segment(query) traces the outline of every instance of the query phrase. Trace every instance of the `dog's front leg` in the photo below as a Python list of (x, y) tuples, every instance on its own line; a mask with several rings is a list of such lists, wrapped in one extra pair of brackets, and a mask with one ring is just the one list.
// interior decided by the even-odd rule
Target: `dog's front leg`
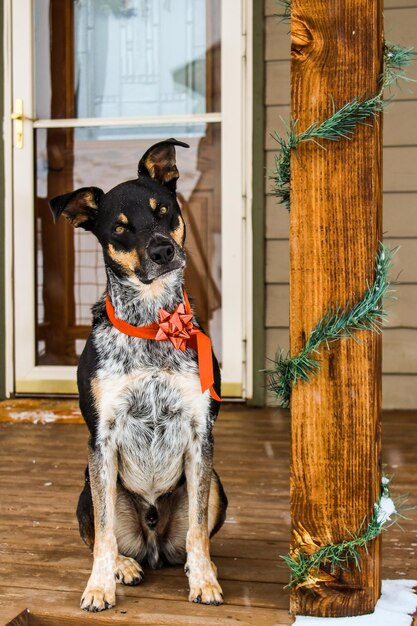
[(101, 611), (115, 605), (115, 594), (116, 584), (114, 572), (116, 568), (117, 546), (114, 529), (117, 471), (117, 453), (114, 445), (98, 444), (95, 450), (89, 449), (89, 471), (94, 510), (94, 526), (95, 530), (94, 551), (94, 559), (92, 571), (81, 601), (81, 608), (91, 612)]
[(185, 570), (189, 580), (189, 600), (193, 602), (218, 605), (223, 603), (222, 590), (217, 580), (217, 570), (210, 557), (209, 546), (208, 519), (208, 504), (212, 471), (213, 444), (211, 436), (204, 435), (204, 439), (192, 438), (186, 457), (185, 469), (189, 506), (189, 526), (186, 543), (187, 559)]

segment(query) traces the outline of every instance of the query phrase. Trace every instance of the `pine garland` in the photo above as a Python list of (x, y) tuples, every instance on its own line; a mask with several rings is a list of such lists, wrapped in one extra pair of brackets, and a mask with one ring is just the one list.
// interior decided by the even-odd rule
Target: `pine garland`
[[(289, 585), (298, 588), (302, 586), (312, 588), (322, 582), (335, 580), (333, 574), (336, 568), (346, 569), (352, 560), (356, 567), (360, 568), (360, 549), (367, 549), (367, 544), (379, 536), (386, 527), (388, 522), (395, 523), (400, 515), (391, 497), (389, 489), (390, 479), (383, 475), (381, 486), (381, 490), (378, 502), (374, 504), (373, 515), (364, 529), (364, 520), (356, 534), (351, 535), (350, 539), (334, 544), (318, 546), (304, 528), (294, 532), (298, 545), (292, 552), (281, 557), (290, 569), (291, 577)], [(327, 571), (321, 569), (325, 565)]]
[[(307, 381), (320, 370), (320, 355), (323, 349), (330, 350), (330, 344), (343, 338), (352, 338), (357, 341), (356, 333), (364, 330), (381, 332), (385, 316), (382, 303), (390, 288), (388, 277), (393, 252), (380, 243), (375, 260), (375, 278), (372, 285), (368, 284), (361, 299), (352, 305), (348, 301), (345, 306), (330, 307), (311, 332), (305, 345), (297, 355), (291, 356), (278, 350), (273, 368), (267, 370), (269, 386), (284, 407), (289, 407), (292, 387), (300, 380)], [(324, 149), (323, 141), (338, 141), (342, 139), (351, 139), (359, 125), (370, 125), (391, 100), (383, 100), (384, 91), (402, 80), (411, 80), (404, 73), (416, 54), (413, 49), (385, 42), (383, 52), (383, 70), (378, 94), (366, 99), (354, 98), (337, 110), (332, 98), (333, 113), (322, 122), (315, 121), (306, 129), (300, 132), (297, 127), (298, 120), (290, 120), (285, 138), (274, 133), (280, 149), (275, 159), (275, 191), (278, 201), (290, 209), (290, 190), (291, 156), (300, 143), (312, 141)], [(383, 476), (379, 499), (366, 526), (364, 520), (357, 532), (348, 539), (336, 544), (320, 546), (315, 543), (307, 530), (300, 526), (293, 533), (296, 545), (290, 553), (281, 557), (288, 566), (291, 573), (290, 586), (316, 588), (323, 582), (334, 582), (336, 568), (347, 568), (352, 562), (360, 568), (361, 551), (385, 529), (388, 522), (394, 523), (399, 514), (389, 492), (389, 479)], [(291, 0), (277, 0), (283, 10), (280, 16), (283, 21), (289, 22), (291, 18)]]
[(281, 7), (282, 11), (282, 12), (277, 14), (277, 17), (280, 17), (283, 22), (289, 23), (291, 18), (291, 0), (277, 0), (277, 4)]
[(299, 380), (308, 381), (312, 375), (317, 374), (320, 368), (320, 354), (323, 349), (330, 350), (330, 344), (343, 338), (355, 338), (355, 332), (367, 330), (380, 332), (382, 327), (385, 315), (383, 308), (383, 300), (390, 288), (388, 277), (393, 252), (380, 242), (375, 262), (375, 278), (373, 284), (367, 286), (361, 299), (352, 305), (348, 301), (344, 308), (337, 306), (329, 309), (313, 328), (303, 349), (296, 355), (292, 356), (284, 354), (282, 350), (277, 353), (273, 367), (267, 370), (269, 388), (280, 402), (283, 408), (288, 408), (290, 404), (292, 386), (296, 384)]
[[(351, 139), (358, 125), (366, 125), (389, 104), (391, 100), (383, 100), (383, 92), (401, 79), (411, 81), (404, 73), (404, 69), (409, 66), (415, 55), (413, 48), (408, 48), (385, 42), (384, 47), (384, 68), (381, 78), (381, 88), (377, 95), (364, 100), (354, 98), (339, 109), (335, 107), (333, 99), (333, 112), (331, 116), (322, 122), (313, 122), (305, 131), (297, 132), (297, 121), (292, 119), (287, 129), (287, 137), (283, 138), (274, 132), (274, 138), (278, 142), (280, 149), (275, 159), (275, 171), (272, 178), (275, 182), (275, 193), (279, 203), (284, 204), (290, 210), (290, 171), (291, 153), (301, 143), (312, 141), (324, 149), (321, 140), (337, 141), (341, 139)], [(286, 7), (290, 12), (290, 2), (284, 2)]]

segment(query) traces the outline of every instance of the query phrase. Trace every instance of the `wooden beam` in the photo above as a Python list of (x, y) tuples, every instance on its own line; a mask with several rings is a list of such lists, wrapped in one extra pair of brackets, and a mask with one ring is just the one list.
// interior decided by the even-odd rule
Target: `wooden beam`
[[(305, 528), (318, 544), (337, 543), (359, 529), (366, 515), (369, 520), (379, 496), (380, 481), (381, 339), (377, 333), (361, 333), (360, 344), (350, 339), (337, 342), (322, 356), (320, 373), (308, 383), (298, 383), (293, 388), (291, 404), (292, 433), (291, 510), (293, 529)], [(374, 279), (374, 261), (381, 236), (381, 122), (380, 118), (370, 125), (360, 127), (351, 141), (327, 142), (324, 150), (311, 142), (300, 146), (297, 157), (292, 157), (290, 235), (290, 331), (291, 353), (296, 354), (303, 346), (312, 328), (332, 304), (344, 304), (357, 298)], [(325, 120), (333, 110), (332, 98), (337, 109), (355, 96), (364, 98), (377, 93), (382, 66), (382, 0), (292, 0), (291, 39), (291, 70), (292, 117), (299, 120), (297, 130), (304, 130), (314, 121)], [(363, 553), (360, 570), (352, 564), (350, 569), (337, 571), (334, 583), (320, 584), (313, 590), (304, 587), (292, 590), (291, 609), (292, 613), (320, 616), (348, 616), (372, 612), (380, 591), (379, 540), (369, 545), (369, 554)], [(292, 548), (298, 547), (293, 533)]]

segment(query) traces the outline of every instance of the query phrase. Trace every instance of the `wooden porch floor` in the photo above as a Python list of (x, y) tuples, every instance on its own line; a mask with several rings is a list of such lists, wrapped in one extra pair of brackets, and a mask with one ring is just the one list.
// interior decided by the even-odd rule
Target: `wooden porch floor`
[[(117, 586), (117, 607), (99, 614), (90, 615), (79, 611), (79, 600), (89, 575), (92, 557), (79, 537), (75, 514), (76, 502), (82, 485), (86, 456), (87, 433), (85, 426), (76, 423), (79, 414), (74, 403), (22, 403), (0, 405), (0, 419), (18, 418), (19, 410), (27, 411), (23, 418), (33, 419), (34, 411), (48, 411), (49, 421), (57, 414), (64, 420), (69, 414), (71, 423), (48, 423), (44, 425), (3, 421), (0, 425), (1, 456), (0, 467), (1, 498), (0, 537), (0, 626), (11, 623), (16, 626), (83, 626), (87, 624), (170, 625), (228, 625), (285, 626), (293, 621), (288, 613), (289, 593), (285, 586), (289, 576), (277, 557), (287, 551), (289, 530), (289, 424), (287, 415), (273, 410), (254, 410), (224, 405), (215, 429), (216, 467), (223, 481), (230, 502), (227, 522), (212, 542), (212, 556), (218, 567), (226, 603), (221, 607), (192, 605), (187, 602), (187, 581), (181, 567), (145, 572), (145, 580), (137, 587)], [(395, 475), (393, 491), (399, 494), (408, 493), (411, 507), (417, 503), (414, 491), (417, 468), (416, 447), (417, 441), (416, 414), (397, 412), (384, 414), (384, 459), (387, 473)], [(402, 529), (393, 526), (384, 537), (383, 578), (417, 578), (415, 553), (417, 544), (416, 511), (410, 511)]]

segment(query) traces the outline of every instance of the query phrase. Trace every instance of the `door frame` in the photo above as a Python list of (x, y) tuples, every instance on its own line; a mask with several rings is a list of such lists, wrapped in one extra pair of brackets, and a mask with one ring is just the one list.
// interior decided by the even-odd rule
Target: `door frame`
[[(229, 331), (223, 333), (223, 353), (230, 355), (229, 363), (223, 370), (223, 397), (251, 399), (252, 395), (252, 355), (253, 349), (252, 332), (252, 89), (252, 0), (222, 1), (222, 120), (222, 233), (235, 233), (235, 237), (222, 237), (222, 259), (234, 260), (226, 265), (222, 264), (222, 285), (233, 285), (233, 289), (222, 289), (222, 303), (223, 327)], [(35, 366), (35, 291), (34, 268), (25, 276), (19, 268), (26, 285), (14, 279), (19, 273), (15, 259), (23, 240), (28, 258), (35, 259), (33, 205), (22, 211), (16, 211), (15, 206), (25, 206), (19, 196), (34, 197), (33, 165), (29, 166), (27, 157), (13, 146), (13, 92), (23, 98), (26, 116), (33, 117), (33, 89), (29, 80), (22, 81), (26, 67), (33, 67), (33, 37), (31, 0), (14, 3), (10, 0), (4, 0), (4, 81), (5, 245), (6, 362), (6, 394), (39, 394), (55, 392), (62, 394), (75, 394), (75, 367), (61, 366)], [(33, 122), (24, 120), (24, 140), (33, 155), (33, 127), (43, 127), (41, 121)], [(19, 37), (20, 53), (13, 58), (13, 28)], [(236, 155), (245, 155), (240, 159), (239, 172), (231, 172), (230, 165), (236, 162)], [(240, 303), (240, 309), (233, 313), (233, 326), (229, 320), (237, 299)], [(16, 349), (16, 333), (25, 347)], [(234, 381), (234, 372), (241, 370), (240, 382)], [(224, 139), (223, 127), (234, 141)], [(207, 114), (206, 121), (215, 121), (213, 115)], [(27, 8), (22, 10), (16, 20), (16, 12), (22, 6)], [(236, 265), (242, 269), (241, 275), (236, 275)], [(241, 106), (236, 106), (237, 93), (240, 97)], [(126, 119), (118, 119), (118, 125), (127, 123)], [(104, 120), (93, 120), (96, 125)], [(240, 26), (231, 29), (230, 24)]]

